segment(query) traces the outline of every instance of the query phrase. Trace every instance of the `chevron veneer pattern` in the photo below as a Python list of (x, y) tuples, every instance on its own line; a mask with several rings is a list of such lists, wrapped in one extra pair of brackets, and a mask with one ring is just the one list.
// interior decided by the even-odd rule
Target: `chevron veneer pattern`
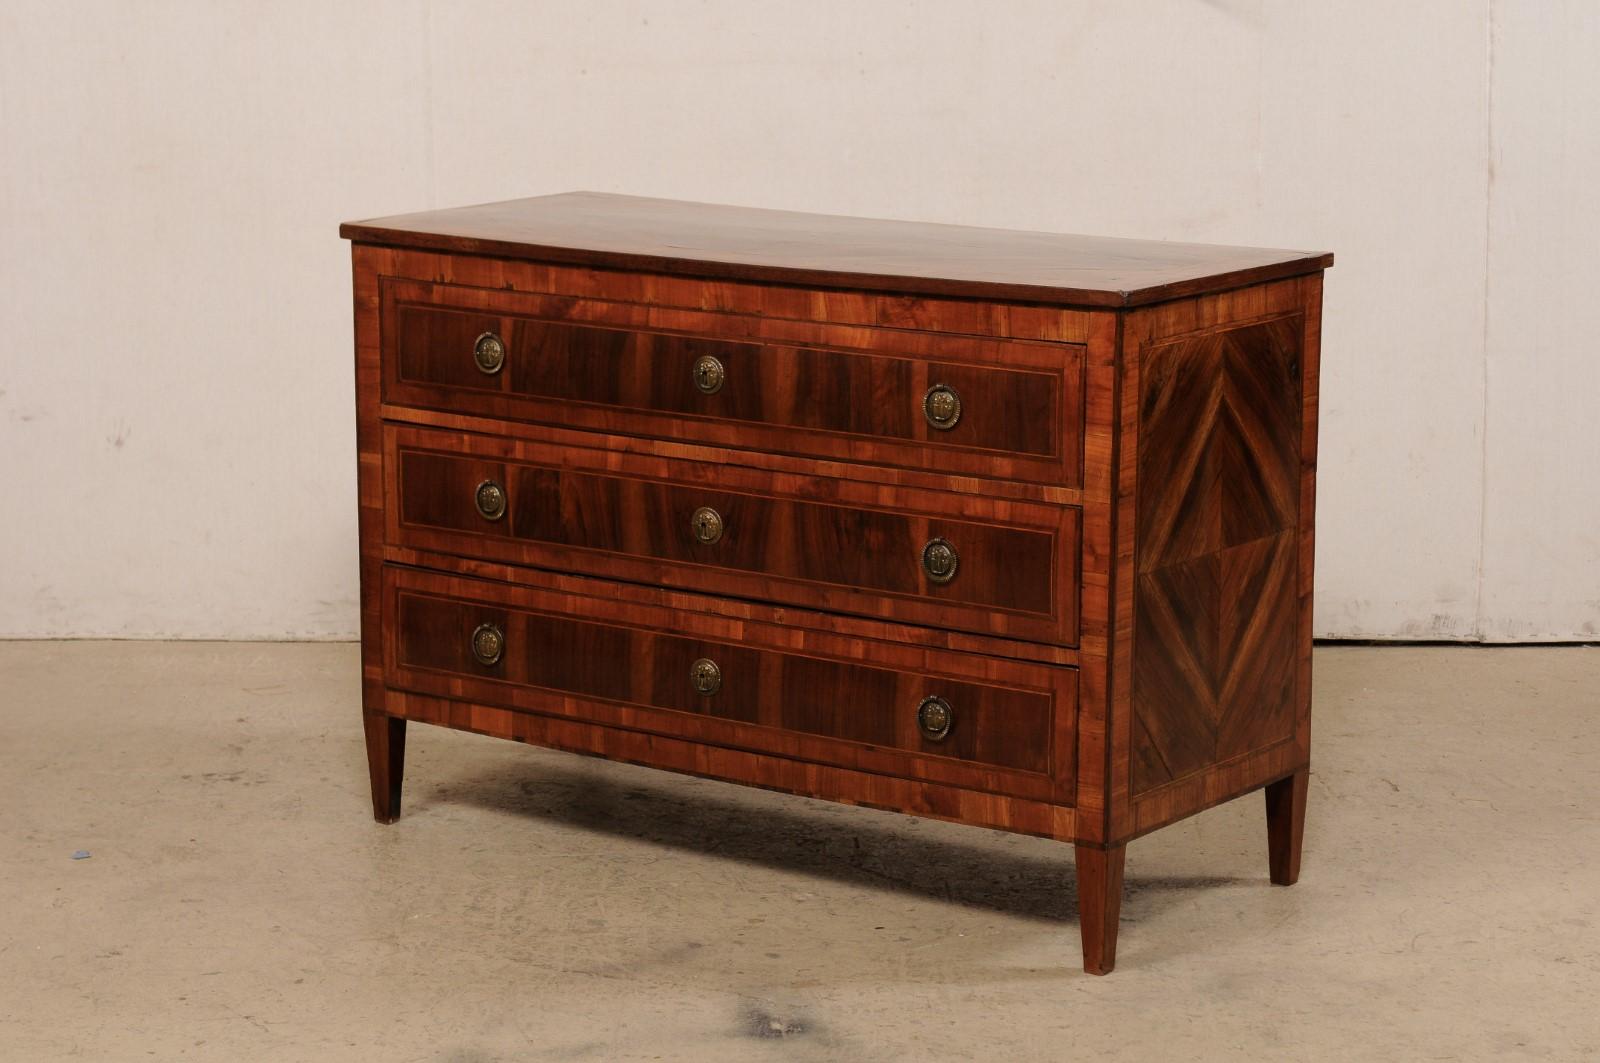
[(1203, 334), (1147, 348), (1141, 362), (1133, 687), (1133, 792), (1145, 792), (1223, 761), (1293, 737), (1297, 651), (1296, 540), (1298, 517), (1301, 423), (1299, 359), (1303, 323), (1297, 315)]

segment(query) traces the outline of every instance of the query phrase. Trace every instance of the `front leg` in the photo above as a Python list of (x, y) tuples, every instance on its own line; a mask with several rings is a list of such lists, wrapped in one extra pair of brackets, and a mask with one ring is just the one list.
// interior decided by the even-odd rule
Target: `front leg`
[(406, 719), (368, 712), (364, 716), (365, 733), (374, 815), (378, 822), (388, 824), (396, 821), (400, 812), (406, 729)]
[(1110, 973), (1115, 964), (1116, 943), (1123, 889), (1125, 845), (1102, 849), (1079, 844), (1075, 848), (1075, 854), (1084, 969), (1087, 973), (1102, 975)]

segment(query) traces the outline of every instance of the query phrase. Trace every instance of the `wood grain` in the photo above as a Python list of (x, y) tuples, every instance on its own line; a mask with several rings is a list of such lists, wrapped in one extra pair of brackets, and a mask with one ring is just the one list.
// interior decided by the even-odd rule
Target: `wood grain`
[(1084, 971), (1096, 975), (1110, 974), (1114, 967), (1124, 881), (1125, 847), (1120, 845), (1104, 848), (1081, 844), (1075, 846), (1075, 858)]
[(1018, 231), (789, 212), (585, 192), (554, 195), (346, 223), (340, 235), (357, 242), (467, 254), (715, 278), (1096, 307), (1127, 307), (1314, 272), (1333, 264), (1331, 254)]
[[(382, 671), (382, 638), (380, 576), (385, 529), (381, 406), (381, 365), (379, 353), (379, 270), (387, 257), (385, 253), (357, 244), (352, 247), (352, 267), (354, 318), (358, 540), (363, 711), (368, 714), (383, 714), (386, 702)], [(384, 761), (372, 754), (373, 730), (368, 725), (369, 765), (380, 766)], [(374, 771), (373, 788), (377, 806), (378, 780)]]
[[(783, 648), (786, 632), (746, 623), (732, 639), (715, 623), (606, 599), (576, 599), (389, 566), (385, 570), (386, 680), (391, 689), (466, 698), (477, 703), (570, 716), (706, 742), (1033, 798), (1071, 792), (1072, 753), (1052, 751), (1052, 715), (1075, 716), (1075, 674), (1042, 666), (998, 668), (988, 659), (914, 653), (889, 645), (867, 648), (837, 640), (813, 639), (803, 651)], [(943, 740), (930, 740), (917, 728), (916, 707), (930, 694), (944, 698), (954, 708), (955, 722)], [(481, 624), (494, 624), (505, 636), (505, 650), (500, 660), (486, 665), (471, 654), (471, 633)], [(721, 689), (704, 697), (690, 683), (691, 664), (703, 657), (721, 668)]]
[[(1134, 682), (1121, 691), (1129, 733), (1128, 788), (1113, 787), (1111, 802), (1120, 812), (1114, 837), (1125, 840), (1260, 787), (1304, 767), (1309, 762), (1312, 537), (1321, 278), (1307, 277), (1135, 311), (1128, 316), (1123, 343), (1125, 412), (1140, 433), (1138, 453), (1121, 461), (1128, 494), (1140, 502), (1138, 552), (1124, 600), (1134, 615), (1130, 651)], [(1158, 425), (1153, 443), (1137, 422), (1147, 411), (1158, 419), (1173, 410), (1171, 425)], [(1166, 490), (1177, 479), (1185, 490)]]
[(1292, 733), (1298, 642), (1296, 627), (1297, 525), (1301, 402), (1298, 385), (1301, 321), (1296, 315), (1206, 333), (1146, 348), (1141, 355), (1140, 454), (1134, 689), (1133, 787), (1136, 795), (1209, 766), (1287, 739)]
[[(944, 334), (821, 324), (391, 279), (382, 284), (385, 401), (402, 405), (795, 454), (1074, 486), (1081, 478), (1081, 348), (1076, 345), (952, 337)], [(931, 427), (922, 412), (923, 396), (936, 384), (952, 388), (962, 397), (962, 416), (949, 430)], [(484, 374), (473, 364), (472, 345), (486, 331), (502, 337), (506, 363), (498, 373)], [(721, 389), (710, 395), (697, 388), (692, 368), (701, 357), (717, 358), (726, 372)]]
[(1125, 770), (1126, 746), (1117, 745), (1116, 714), (1118, 692), (1123, 687), (1131, 641), (1121, 626), (1131, 610), (1119, 608), (1122, 584), (1130, 577), (1131, 544), (1124, 553), (1122, 528), (1117, 475), (1119, 456), (1126, 452), (1121, 401), (1123, 315), (1104, 313), (1095, 315), (1088, 336), (1085, 384), (1085, 475), (1084, 480), (1080, 620), (1080, 682), (1078, 830), (1081, 841), (1101, 844), (1117, 832), (1112, 818), (1120, 809), (1112, 798), (1118, 773)]
[(1295, 884), (1299, 878), (1309, 777), (1309, 769), (1302, 768), (1285, 778), (1269, 784), (1264, 791), (1268, 825), (1270, 878), (1273, 884), (1286, 886)]
[(381, 554), (384, 562), (530, 586), (559, 588), (565, 592), (662, 605), (672, 609), (711, 614), (737, 620), (753, 620), (836, 634), (861, 642), (885, 642), (1072, 667), (1077, 667), (1081, 656), (1075, 648), (1012, 640), (967, 632), (833, 613), (652, 585), (628, 583), (409, 548), (385, 546)]
[(1063, 840), (1073, 838), (1075, 813), (1071, 807), (792, 758), (674, 738), (597, 722), (507, 709), (464, 701), (390, 690), (385, 709), (394, 716), (556, 749), (836, 802)]
[[(610, 449), (552, 448), (490, 436), (465, 436), (398, 426), (384, 427), (388, 541), (394, 545), (888, 618), (1066, 645), (1077, 640), (1077, 509), (968, 498), (958, 506), (966, 520), (947, 516), (958, 507), (946, 495), (624, 455)], [(929, 580), (921, 564), (924, 545), (934, 537), (949, 540), (961, 558), (954, 579), (942, 584)], [(473, 491), (484, 480), (502, 485), (509, 499), (507, 516), (488, 521), (473, 507)], [(721, 514), (725, 529), (720, 541), (704, 545), (693, 536), (692, 515), (703, 506)]]
[[(937, 465), (915, 469), (726, 447), (641, 436), (607, 435), (608, 447), (614, 451), (838, 480), (945, 491), (968, 495), (1079, 506), (1084, 498), (1080, 489), (1016, 480), (1000, 480), (942, 471)], [(383, 421), (567, 446), (591, 446), (596, 433), (563, 427), (385, 403), (379, 408)]]
[[(1010, 302), (747, 282), (564, 264), (556, 262), (457, 254), (357, 243), (370, 249), (372, 262), (379, 276), (501, 291), (636, 304), (658, 311), (690, 310), (737, 316), (745, 321), (759, 321), (762, 335), (803, 337), (805, 323), (901, 330), (925, 334), (1075, 343), (1084, 343), (1091, 314), (1075, 308)], [(845, 347), (872, 347), (871, 334), (862, 331), (860, 343), (848, 332), (830, 334)]]
[[(1272, 881), (1298, 877), (1310, 747), (1310, 661), (1322, 256), (871, 222), (578, 194), (353, 225), (364, 705), (375, 816), (398, 816), (406, 719), (775, 789), (1075, 842), (1086, 971), (1112, 969), (1127, 840), (1265, 786)], [(917, 562), (922, 542), (937, 535), (957, 543), (962, 565), (954, 583), (930, 585)], [(920, 396), (937, 381), (961, 392), (964, 419), (950, 434), (927, 426)], [(916, 730), (916, 702), (935, 691), (955, 705), (958, 725), (942, 744)], [(489, 619), (508, 635), (505, 657), (484, 667), (467, 650), (471, 629)], [(471, 341), (483, 330), (507, 340), (507, 368), (490, 377), (471, 366)], [(486, 522), (472, 507), (472, 489), (490, 477), (511, 497), (506, 518)], [(718, 544), (695, 543), (685, 515), (702, 504), (719, 509), (727, 528)], [(689, 688), (688, 662), (716, 659), (725, 685), (708, 699)], [(722, 361), (728, 380), (714, 396), (693, 388), (692, 364), (705, 354)]]
[(406, 726), (405, 720), (375, 712), (364, 712), (363, 717), (375, 821), (389, 825), (397, 820), (400, 814), (405, 748)]

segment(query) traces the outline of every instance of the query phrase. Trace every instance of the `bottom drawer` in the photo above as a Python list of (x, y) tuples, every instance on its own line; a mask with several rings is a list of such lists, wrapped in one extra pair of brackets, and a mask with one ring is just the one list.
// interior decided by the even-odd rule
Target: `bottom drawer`
[(394, 689), (556, 715), (869, 771), (1036, 798), (1070, 799), (1077, 676), (1073, 669), (890, 643), (867, 642), (820, 632), (403, 568), (384, 567), (385, 683)]

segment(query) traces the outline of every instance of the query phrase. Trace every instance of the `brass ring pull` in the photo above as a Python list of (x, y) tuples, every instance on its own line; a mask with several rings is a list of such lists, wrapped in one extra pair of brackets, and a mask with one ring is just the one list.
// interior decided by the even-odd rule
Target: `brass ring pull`
[(710, 355), (702, 355), (694, 362), (692, 372), (697, 389), (706, 394), (715, 394), (721, 389), (725, 380), (725, 367), (719, 359)]
[(916, 715), (918, 727), (924, 738), (930, 741), (941, 741), (947, 737), (953, 727), (954, 721), (953, 709), (949, 702), (941, 697), (929, 695), (919, 703)]
[(494, 666), (501, 660), (505, 643), (503, 631), (499, 626), (491, 623), (482, 623), (474, 630), (471, 637), (471, 650), (475, 659), (484, 666)]
[(958, 393), (950, 386), (940, 383), (933, 386), (926, 392), (923, 402), (923, 410), (926, 420), (933, 428), (946, 431), (954, 428), (960, 419), (962, 406)]
[(713, 661), (707, 658), (699, 658), (692, 663), (690, 676), (692, 688), (701, 696), (710, 696), (719, 692), (722, 681), (722, 676), (719, 666)]
[(724, 522), (722, 517), (716, 510), (709, 507), (700, 507), (691, 515), (691, 527), (695, 538), (699, 543), (707, 545), (714, 544), (722, 538), (724, 531)]
[(474, 500), (477, 511), (486, 520), (495, 521), (504, 516), (507, 506), (506, 494), (501, 485), (492, 480), (483, 480), (475, 489)]
[(479, 334), (473, 345), (473, 357), (477, 368), (486, 375), (494, 375), (503, 368), (505, 360), (505, 345), (500, 336), (494, 332), (490, 331)]
[(932, 538), (925, 544), (922, 554), (922, 566), (928, 579), (935, 584), (948, 584), (955, 577), (959, 564), (959, 556), (951, 543), (943, 538)]

